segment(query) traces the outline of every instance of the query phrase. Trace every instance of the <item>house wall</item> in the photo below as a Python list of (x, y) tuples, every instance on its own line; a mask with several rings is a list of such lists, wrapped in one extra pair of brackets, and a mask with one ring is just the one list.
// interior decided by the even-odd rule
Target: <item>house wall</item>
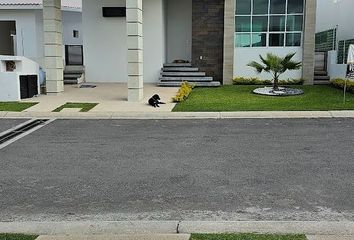
[(212, 76), (215, 80), (223, 82), (223, 74), (224, 28), (224, 0), (193, 0), (193, 5), (192, 9), (193, 13), (192, 22), (192, 61), (193, 65), (200, 68), (200, 70), (206, 72), (208, 76)]
[(192, 0), (165, 0), (166, 6), (166, 11), (167, 33), (167, 62), (171, 63), (175, 60), (180, 59), (191, 61), (192, 59)]
[(4, 20), (5, 21), (16, 21), (17, 50), (18, 55), (27, 57), (37, 62), (41, 62), (40, 48), (43, 47), (40, 40), (42, 35), (38, 35), (38, 31), (39, 27), (36, 24), (36, 17), (35, 10), (0, 10), (0, 21)]
[(165, 7), (164, 0), (143, 0), (143, 17), (144, 21), (143, 25), (144, 45), (144, 82), (154, 83), (158, 81), (160, 73), (161, 68), (165, 62), (166, 58), (166, 40)]
[(321, 0), (317, 0), (317, 7), (316, 32), (319, 32), (335, 28), (338, 24), (337, 37), (338, 40), (346, 40), (354, 38), (354, 27), (353, 29), (354, 16), (353, 12), (354, 6), (354, 0), (327, 0), (325, 1)]
[[(43, 30), (43, 13), (41, 9), (20, 9), (16, 10), (6, 9), (0, 9), (0, 21), (16, 21), (17, 51), (17, 55), (26, 57), (36, 62), (41, 66), (44, 66), (44, 52), (43, 37), (44, 39)], [(77, 39), (73, 38), (71, 29), (75, 27), (76, 28), (81, 29), (80, 24), (81, 12), (75, 12), (63, 11), (63, 33), (67, 33), (63, 35), (63, 44), (77, 44), (82, 45), (82, 38)]]
[[(90, 82), (127, 82), (127, 46), (126, 23), (126, 18), (106, 18), (102, 17), (102, 7), (126, 7), (125, 0), (104, 0), (100, 1), (94, 0), (83, 0), (83, 14), (82, 18), (83, 24), (84, 60), (86, 72), (86, 80)], [(165, 60), (166, 53), (165, 38), (165, 29), (164, 0), (143, 0), (143, 14), (144, 22), (143, 26), (144, 42), (144, 82), (157, 82), (160, 70)]]
[[(63, 11), (62, 14), (63, 34), (63, 43), (66, 45), (81, 45), (83, 44), (83, 40), (82, 35), (83, 35), (82, 28), (82, 14), (81, 12), (71, 11)], [(74, 39), (73, 35), (73, 30), (75, 30), (79, 31), (79, 37)]]
[(0, 55), (12, 55), (14, 54), (14, 50), (13, 41), (11, 36), (11, 32), (14, 31), (15, 31), (15, 22), (13, 21), (0, 21)]
[[(296, 54), (293, 59), (293, 60), (301, 62), (302, 60), (302, 47), (288, 47), (284, 48), (280, 47), (278, 48), (235, 48), (234, 61), (234, 77), (257, 77), (263, 79), (271, 79), (272, 77), (267, 73), (263, 73), (259, 74), (255, 72), (253, 68), (247, 66), (248, 63), (252, 61), (259, 61), (259, 55), (263, 56), (270, 52), (277, 55), (281, 56), (285, 56), (289, 53), (296, 52)], [(289, 71), (281, 75), (280, 79), (300, 79), (302, 76), (302, 70), (297, 70), (295, 71)]]

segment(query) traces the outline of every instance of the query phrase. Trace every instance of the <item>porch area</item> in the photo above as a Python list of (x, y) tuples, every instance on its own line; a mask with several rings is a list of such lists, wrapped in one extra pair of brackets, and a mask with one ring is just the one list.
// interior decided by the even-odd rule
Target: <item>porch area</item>
[[(93, 88), (80, 88), (76, 85), (64, 85), (64, 92), (58, 95), (41, 95), (34, 98), (23, 100), (23, 102), (39, 102), (36, 105), (24, 111), (27, 112), (51, 112), (61, 106), (69, 102), (76, 103), (97, 103), (98, 105), (89, 112), (167, 112), (171, 112), (175, 105), (172, 101), (172, 97), (176, 94), (178, 88), (160, 88), (153, 84), (144, 84), (144, 93), (143, 100), (139, 102), (128, 102), (127, 84), (121, 83), (88, 83), (83, 86), (97, 86)], [(148, 105), (149, 98), (155, 94), (157, 94), (161, 97), (161, 101), (167, 103), (158, 108), (154, 108)], [(72, 111), (77, 112), (81, 109), (64, 109), (61, 111)]]

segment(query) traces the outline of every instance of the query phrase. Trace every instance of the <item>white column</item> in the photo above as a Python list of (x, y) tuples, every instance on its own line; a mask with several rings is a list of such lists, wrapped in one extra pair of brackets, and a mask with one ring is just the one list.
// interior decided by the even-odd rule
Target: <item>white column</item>
[(224, 51), (223, 74), (223, 84), (226, 85), (232, 85), (233, 81), (234, 58), (235, 44), (234, 45), (235, 33), (235, 0), (225, 0), (224, 4)]
[(64, 92), (63, 71), (62, 44), (62, 25), (61, 4), (61, 0), (43, 0), (43, 10), (44, 32), (44, 53), (45, 57), (46, 79), (46, 90), (48, 94), (54, 94)]
[(140, 102), (143, 98), (143, 27), (142, 4), (142, 0), (126, 0), (127, 16), (127, 22), (128, 62), (128, 101), (133, 102)]

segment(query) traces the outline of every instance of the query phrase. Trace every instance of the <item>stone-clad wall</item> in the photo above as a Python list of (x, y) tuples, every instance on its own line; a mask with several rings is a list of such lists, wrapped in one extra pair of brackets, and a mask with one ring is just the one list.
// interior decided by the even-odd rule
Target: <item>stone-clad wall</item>
[[(200, 68), (200, 71), (206, 72), (208, 76), (214, 77), (214, 80), (223, 82), (223, 56), (224, 34), (224, 0), (193, 0), (192, 36), (192, 65)], [(203, 59), (199, 59), (201, 55)]]

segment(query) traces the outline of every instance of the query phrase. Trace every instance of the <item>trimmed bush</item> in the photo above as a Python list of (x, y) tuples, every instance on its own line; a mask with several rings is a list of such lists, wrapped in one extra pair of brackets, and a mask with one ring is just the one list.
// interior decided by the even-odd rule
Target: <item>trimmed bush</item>
[[(258, 78), (254, 77), (253, 78), (241, 77), (235, 77), (233, 80), (233, 84), (236, 85), (271, 85), (273, 81), (269, 80), (262, 80)], [(286, 80), (279, 80), (279, 85), (303, 85), (304, 81), (303, 79), (290, 79)]]
[[(331, 85), (336, 88), (343, 89), (344, 89), (345, 83), (346, 80), (344, 79), (334, 79), (332, 80), (331, 81)], [(354, 81), (351, 81), (347, 80), (347, 92), (349, 92), (354, 93)]]
[(187, 99), (190, 94), (194, 88), (195, 87), (187, 82), (183, 82), (175, 97), (172, 98), (173, 102), (181, 102)]

